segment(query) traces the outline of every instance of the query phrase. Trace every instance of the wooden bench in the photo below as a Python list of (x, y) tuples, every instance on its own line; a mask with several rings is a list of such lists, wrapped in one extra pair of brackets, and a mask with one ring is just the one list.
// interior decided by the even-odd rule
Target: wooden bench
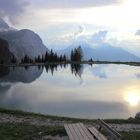
[(88, 128), (90, 132), (94, 135), (97, 140), (107, 140), (107, 138), (102, 134), (94, 127), (90, 127)]
[(64, 126), (66, 131), (68, 135), (70, 140), (108, 140), (104, 138), (106, 137), (102, 135), (96, 128), (92, 127), (88, 128), (88, 129), (81, 123), (77, 123), (73, 124), (65, 124)]
[(100, 119), (98, 119), (97, 123), (98, 123), (100, 127), (99, 126), (99, 131), (103, 128), (111, 135), (111, 139), (114, 140), (123, 140), (123, 138), (117, 131), (113, 129), (107, 124), (102, 120)]

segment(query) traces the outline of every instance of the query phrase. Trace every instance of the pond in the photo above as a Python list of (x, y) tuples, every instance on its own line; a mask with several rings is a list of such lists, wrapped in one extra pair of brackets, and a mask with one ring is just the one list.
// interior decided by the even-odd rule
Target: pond
[(43, 66), (19, 67), (10, 67), (0, 68), (0, 107), (2, 108), (15, 109), (39, 113), (52, 115), (73, 117), (88, 118), (125, 118), (134, 117), (139, 110), (140, 104), (140, 67), (136, 66), (120, 65), (108, 64), (98, 64), (94, 65), (71, 65), (59, 66), (55, 65), (49, 66)]

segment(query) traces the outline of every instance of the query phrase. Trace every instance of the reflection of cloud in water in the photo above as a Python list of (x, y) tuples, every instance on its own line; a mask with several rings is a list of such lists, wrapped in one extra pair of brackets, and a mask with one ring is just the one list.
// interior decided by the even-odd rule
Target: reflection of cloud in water
[(135, 74), (136, 78), (140, 79), (140, 74), (138, 73), (139, 74)]
[(66, 100), (59, 101), (55, 101), (51, 100), (45, 101), (39, 100), (41, 101), (34, 99), (33, 101), (32, 97), (25, 96), (24, 94), (18, 95), (17, 93), (15, 97), (15, 95), (9, 97), (8, 95), (5, 95), (5, 98), (1, 99), (0, 104), (0, 106), (8, 107), (9, 108), (22, 109), (26, 111), (30, 111), (42, 113), (47, 114), (57, 115), (64, 116), (74, 117), (91, 118), (99, 118), (97, 117), (106, 118), (117, 118), (122, 118), (122, 117), (126, 118), (130, 117), (129, 115), (130, 113), (126, 104), (124, 103), (114, 102), (110, 102), (92, 101), (64, 101)]
[(105, 72), (104, 68), (108, 66), (109, 65), (92, 65), (92, 67), (89, 67), (87, 64), (86, 67), (87, 65), (90, 71), (91, 71), (93, 75), (99, 78), (103, 79), (107, 79), (108, 78), (106, 73)]
[(11, 87), (11, 85), (10, 84), (6, 84), (2, 85), (0, 83), (0, 94), (3, 94), (7, 92)]
[[(135, 67), (112, 65), (94, 65), (91, 67), (88, 65), (84, 65), (84, 71), (84, 72), (81, 78), (77, 74), (76, 78), (73, 74), (72, 76), (70, 66), (69, 64), (66, 68), (63, 67), (58, 67), (57, 71), (54, 69), (55, 74), (52, 77), (50, 69), (45, 69), (49, 70), (47, 74), (45, 70), (43, 74), (39, 79), (32, 83), (28, 84), (16, 83), (19, 82), (25, 82), (23, 83), (34, 81), (38, 77), (39, 77), (42, 71), (37, 68), (29, 68), (27, 71), (22, 67), (19, 72), (13, 71), (4, 77), (0, 78), (0, 93), (5, 93), (0, 95), (0, 107), (5, 107), (17, 109), (54, 115), (57, 115), (73, 117), (94, 118), (102, 117), (103, 118), (127, 118), (134, 115), (139, 109), (138, 106), (132, 107), (129, 103), (124, 100), (124, 89), (131, 85), (135, 87), (139, 85), (139, 80), (136, 81), (134, 74), (139, 72), (139, 68)], [(73, 72), (79, 72), (79, 66), (75, 66), (77, 67), (72, 67)], [(133, 80), (136, 83), (132, 84)], [(25, 74), (21, 73), (23, 70)], [(21, 74), (21, 77), (16, 77), (20, 75)], [(80, 69), (80, 73), (83, 72)], [(105, 78), (107, 80), (101, 80)]]

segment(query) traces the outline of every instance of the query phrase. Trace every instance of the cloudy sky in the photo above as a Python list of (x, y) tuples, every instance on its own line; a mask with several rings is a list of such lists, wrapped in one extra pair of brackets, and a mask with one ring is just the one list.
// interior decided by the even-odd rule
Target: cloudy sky
[(140, 42), (140, 20), (139, 16), (140, 10), (140, 0), (0, 0), (0, 16), (9, 22), (13, 26), (19, 29), (26, 28), (32, 29), (39, 34), (42, 38), (44, 42), (48, 47), (52, 47), (59, 43), (62, 46), (66, 46), (67, 43), (75, 39), (79, 38), (84, 40), (88, 39), (88, 41), (92, 40), (96, 41), (104, 40), (100, 37), (103, 37), (109, 43), (118, 47), (122, 47), (131, 51), (138, 55), (140, 54), (140, 48), (139, 50)]

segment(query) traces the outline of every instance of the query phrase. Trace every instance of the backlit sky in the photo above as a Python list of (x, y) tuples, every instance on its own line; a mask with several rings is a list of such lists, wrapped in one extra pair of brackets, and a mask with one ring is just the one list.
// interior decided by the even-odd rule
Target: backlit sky
[[(62, 48), (67, 46), (70, 42), (81, 37), (82, 39), (87, 40), (87, 38), (91, 40), (93, 36), (99, 41), (103, 34), (97, 34), (101, 31), (107, 31), (103, 39), (101, 39), (117, 47), (123, 47), (123, 48), (133, 52), (138, 55), (140, 55), (140, 15), (139, 17), (140, 9), (140, 0), (0, 0), (0, 16), (7, 20), (15, 27), (19, 29), (26, 28), (32, 29), (39, 34), (42, 38), (45, 44), (49, 47), (54, 47), (59, 43)], [(96, 42), (94, 38), (92, 39)]]

